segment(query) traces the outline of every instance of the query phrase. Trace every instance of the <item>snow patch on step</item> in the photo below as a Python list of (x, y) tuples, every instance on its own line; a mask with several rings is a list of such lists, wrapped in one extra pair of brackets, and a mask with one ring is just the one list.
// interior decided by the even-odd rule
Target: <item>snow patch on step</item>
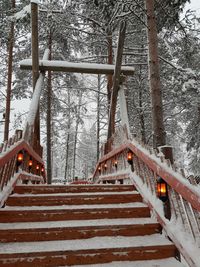
[(1, 210), (20, 210), (18, 211), (27, 210), (66, 210), (75, 210), (82, 209), (80, 210), (89, 209), (106, 209), (111, 208), (115, 209), (122, 208), (135, 208), (148, 207), (145, 203), (139, 202), (132, 202), (134, 203), (129, 203), (111, 204), (103, 204), (79, 205), (68, 205), (50, 206), (7, 206), (3, 209)]
[(115, 236), (113, 237), (96, 237), (88, 239), (74, 240), (45, 241), (41, 242), (26, 242), (22, 243), (18, 242), (14, 243), (7, 243), (1, 244), (0, 249), (0, 254), (21, 253), (41, 252), (54, 251), (67, 251), (86, 250), (93, 249), (121, 248), (139, 247), (143, 247), (163, 245), (168, 245), (172, 244), (168, 239), (163, 236), (159, 234), (153, 234), (153, 235), (130, 237)]
[(51, 228), (74, 227), (89, 226), (93, 226), (120, 225), (134, 225), (138, 224), (143, 225), (152, 223), (156, 223), (158, 222), (154, 219), (150, 218), (130, 218), (126, 219), (108, 219), (88, 220), (79, 220), (59, 221), (38, 222), (18, 223), (0, 223), (0, 228), (1, 230), (10, 229), (12, 230), (17, 229), (29, 229), (44, 228), (46, 229)]
[(66, 196), (68, 197), (73, 196), (71, 197), (80, 196), (90, 196), (107, 195), (105, 196), (114, 195), (138, 195), (140, 194), (136, 191), (132, 191), (114, 192), (108, 192), (104, 191), (106, 192), (92, 192), (72, 193), (73, 192), (67, 193), (60, 193), (38, 194), (31, 194), (33, 193), (27, 194), (20, 194), (16, 193), (11, 196), (16, 197), (22, 197), (20, 198), (27, 197), (43, 197), (60, 196)]
[(133, 261), (135, 262), (129, 261), (117, 261), (109, 263), (101, 264), (83, 265), (76, 265), (76, 267), (187, 267), (181, 263), (176, 260), (177, 259), (171, 258), (166, 258), (168, 259), (158, 260), (140, 261)]

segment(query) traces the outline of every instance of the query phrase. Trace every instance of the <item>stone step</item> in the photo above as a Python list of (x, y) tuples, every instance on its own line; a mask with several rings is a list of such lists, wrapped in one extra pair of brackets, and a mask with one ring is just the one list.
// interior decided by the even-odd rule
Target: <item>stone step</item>
[(115, 192), (132, 191), (136, 188), (132, 185), (110, 185), (112, 184), (104, 185), (90, 185), (40, 185), (17, 185), (14, 189), (14, 193), (21, 194), (36, 194), (65, 193), (75, 193), (94, 192)]
[(18, 266), (22, 267), (39, 266), (61, 266), (65, 265), (74, 266), (86, 264), (94, 265), (92, 264), (108, 263), (114, 261), (131, 261), (161, 259), (168, 258), (176, 256), (176, 248), (169, 240), (158, 234), (149, 235), (138, 238), (136, 237), (97, 237), (84, 240), (50, 241), (23, 243), (3, 244), (0, 249), (0, 266)]
[(12, 195), (7, 199), (6, 204), (8, 206), (45, 206), (70, 205), (84, 205), (91, 204), (89, 205), (96, 204), (110, 204), (125, 203), (138, 202), (142, 202), (142, 196), (136, 191), (131, 192), (122, 192), (112, 193), (108, 192), (102, 193), (92, 193), (70, 194), (61, 194), (31, 195), (32, 194), (24, 195), (20, 195), (16, 194)]

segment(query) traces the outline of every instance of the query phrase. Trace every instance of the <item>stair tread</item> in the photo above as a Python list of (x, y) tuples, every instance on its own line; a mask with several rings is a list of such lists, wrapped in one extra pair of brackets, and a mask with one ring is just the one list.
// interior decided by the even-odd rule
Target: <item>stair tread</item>
[(105, 209), (109, 208), (113, 209), (120, 208), (135, 208), (148, 207), (145, 203), (141, 202), (132, 202), (130, 203), (111, 204), (94, 204), (86, 205), (68, 205), (50, 206), (6, 206), (2, 211), (13, 211), (36, 210), (45, 210), (43, 211), (50, 210), (77, 210), (100, 209)]
[(25, 223), (21, 222), (17, 223), (0, 223), (0, 229), (3, 230), (8, 229), (12, 230), (17, 229), (34, 229), (43, 228), (47, 229), (47, 228), (68, 227), (91, 226), (95, 226), (118, 225), (134, 225), (138, 224), (142, 225), (156, 223), (158, 222), (155, 219), (151, 218), (131, 218), (125, 219), (121, 218), (123, 219), (108, 219), (88, 220), (79, 220), (59, 221), (55, 221), (39, 222), (41, 223), (35, 222), (31, 222)]
[(109, 263), (100, 264), (84, 265), (76, 265), (76, 267), (123, 267), (121, 266), (126, 267), (184, 267), (186, 266), (182, 263), (178, 261), (174, 258), (166, 258), (168, 259), (158, 260), (140, 261), (118, 261), (117, 263), (117, 261)]
[[(146, 247), (151, 250), (150, 246), (151, 247), (156, 246), (160, 246), (173, 245), (168, 239), (163, 236), (159, 234), (154, 234), (150, 235), (133, 237), (123, 237), (119, 236), (111, 237), (96, 237), (87, 239), (77, 240), (67, 240), (52, 241), (32, 242), (28, 242), (22, 243), (18, 242), (14, 243), (7, 243), (1, 244), (0, 249), (0, 254), (8, 254), (13, 253), (17, 254), (24, 253), (44, 252), (71, 251), (75, 251), (79, 250), (83, 251), (101, 249), (128, 248)], [(151, 249), (154, 250), (154, 248)]]
[(115, 192), (90, 192), (72, 193), (61, 193), (37, 194), (33, 194), (31, 193), (27, 194), (22, 194), (14, 193), (14, 194), (10, 196), (10, 198), (15, 197), (25, 198), (26, 197), (35, 197), (33, 198), (42, 197), (47, 198), (51, 196), (61, 196), (66, 197), (90, 196), (94, 196), (103, 195), (107, 196), (114, 195), (138, 195), (140, 194), (136, 191), (135, 190), (131, 191)]

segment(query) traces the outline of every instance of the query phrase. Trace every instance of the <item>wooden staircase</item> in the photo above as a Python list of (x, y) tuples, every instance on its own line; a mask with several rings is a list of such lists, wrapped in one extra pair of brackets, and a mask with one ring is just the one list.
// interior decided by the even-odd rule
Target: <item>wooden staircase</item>
[(61, 186), (39, 185), (26, 185), (24, 186), (16, 186), (13, 193), (8, 199), (5, 207), (0, 210), (0, 266), (40, 267), (45, 266), (102, 266), (113, 266), (168, 267), (179, 267), (183, 265), (175, 259), (177, 251), (174, 245), (165, 237), (161, 233), (161, 227), (154, 219), (150, 218), (150, 209), (142, 202), (142, 198), (132, 185), (79, 185)]

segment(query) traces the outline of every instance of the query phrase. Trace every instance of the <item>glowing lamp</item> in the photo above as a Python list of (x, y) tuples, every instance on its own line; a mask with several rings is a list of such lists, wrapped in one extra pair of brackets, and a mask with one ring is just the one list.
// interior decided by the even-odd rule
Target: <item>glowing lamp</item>
[(24, 157), (23, 158), (23, 153), (24, 152), (20, 151), (17, 156), (17, 162), (19, 166), (22, 162)]
[(104, 168), (106, 171), (107, 167), (107, 163), (104, 164)]
[(31, 168), (33, 164), (33, 163), (31, 156), (28, 162), (28, 167)]
[(115, 158), (114, 163), (115, 168), (117, 168), (118, 164), (118, 162)]
[(40, 167), (40, 165), (38, 163), (36, 166), (36, 170), (39, 171)]
[(159, 177), (157, 180), (157, 197), (164, 202), (167, 201), (168, 197), (167, 184), (163, 179)]
[(44, 173), (44, 166), (42, 166), (41, 169), (41, 173)]
[(133, 163), (133, 152), (129, 150), (127, 154), (127, 159), (128, 163), (132, 165)]
[(101, 173), (101, 166), (99, 166), (98, 169), (99, 173)]

